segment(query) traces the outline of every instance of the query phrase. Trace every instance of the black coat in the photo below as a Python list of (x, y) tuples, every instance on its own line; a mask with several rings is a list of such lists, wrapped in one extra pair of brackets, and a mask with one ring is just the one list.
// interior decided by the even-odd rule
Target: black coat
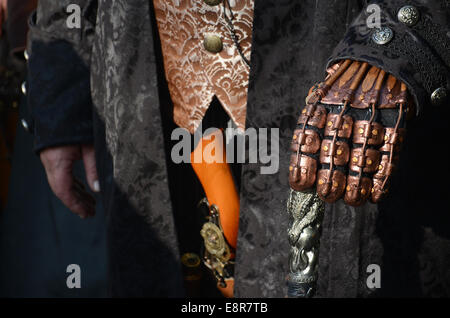
[[(443, 211), (447, 204), (444, 189), (436, 184), (439, 179), (448, 180), (448, 166), (435, 147), (445, 144), (444, 130), (448, 109), (429, 106), (429, 96), (438, 86), (449, 87), (448, 1), (408, 1), (421, 11), (421, 23), (414, 27), (408, 27), (397, 21), (396, 13), (406, 1), (375, 1), (381, 8), (382, 25), (393, 28), (395, 37), (388, 45), (375, 45), (370, 39), (372, 30), (366, 26), (366, 2), (356, 0), (336, 1), (255, 0), (250, 82), (247, 113), (247, 127), (280, 128), (280, 171), (273, 175), (260, 175), (260, 164), (244, 164), (241, 176), (241, 217), (236, 269), (236, 295), (240, 297), (283, 297), (286, 293), (288, 216), (285, 210), (288, 189), (287, 172), (291, 134), (309, 88), (318, 80), (322, 80), (327, 62), (342, 58), (366, 61), (391, 73), (407, 84), (419, 107), (418, 118), (409, 124), (410, 132), (397, 176), (387, 199), (379, 205), (368, 204), (359, 208), (346, 207), (342, 202), (327, 206), (323, 227), (320, 256), (319, 296), (364, 296), (372, 294), (365, 285), (367, 264), (380, 264), (382, 271), (382, 287), (378, 292), (382, 295), (441, 295), (450, 293), (450, 263), (449, 215)], [(160, 48), (151, 1), (40, 0), (36, 18), (32, 19), (29, 94), (37, 151), (52, 145), (95, 141), (105, 203), (109, 218), (110, 268), (112, 295), (133, 296), (182, 295), (177, 228), (183, 227), (176, 219), (178, 202), (172, 186), (174, 166), (165, 154), (170, 150), (171, 105), (163, 73)], [(67, 29), (65, 8), (70, 3), (79, 3), (83, 9), (82, 29)]]

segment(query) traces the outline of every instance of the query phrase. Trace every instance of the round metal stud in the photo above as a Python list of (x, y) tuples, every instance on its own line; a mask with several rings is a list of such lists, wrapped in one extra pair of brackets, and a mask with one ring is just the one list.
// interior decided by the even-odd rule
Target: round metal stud
[(204, 44), (204, 48), (208, 51), (212, 53), (218, 53), (223, 50), (223, 45), (222, 41), (220, 37), (216, 35), (211, 35), (211, 34), (205, 36), (203, 44)]
[(204, 1), (207, 5), (214, 6), (218, 5), (223, 1), (221, 0), (204, 0)]
[(26, 82), (23, 82), (21, 86), (21, 90), (24, 95), (26, 95), (27, 92), (26, 87)]
[(21, 121), (20, 121), (22, 126), (26, 132), (29, 132), (30, 130), (28, 123), (25, 119), (21, 119)]
[(409, 5), (406, 5), (399, 10), (397, 15), (398, 21), (410, 27), (416, 25), (419, 20), (419, 10), (413, 6)]
[(383, 27), (375, 30), (372, 34), (372, 39), (375, 43), (379, 45), (383, 45), (388, 43), (393, 39), (394, 35), (394, 33), (392, 29), (388, 27)]
[(29, 57), (27, 50), (24, 50), (24, 54), (23, 52), (25, 60), (28, 61)]
[(433, 92), (431, 95), (431, 101), (433, 105), (438, 106), (442, 104), (443, 104), (447, 97), (447, 92), (446, 88), (442, 87), (440, 87), (433, 91)]
[(186, 253), (182, 255), (181, 261), (184, 266), (191, 268), (198, 267), (200, 264), (200, 258), (197, 254), (193, 253)]

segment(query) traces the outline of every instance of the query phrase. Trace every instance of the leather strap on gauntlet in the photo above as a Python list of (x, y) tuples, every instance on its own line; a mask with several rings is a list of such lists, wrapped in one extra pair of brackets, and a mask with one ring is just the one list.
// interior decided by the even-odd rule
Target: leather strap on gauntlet
[(353, 206), (359, 206), (367, 200), (378, 202), (387, 191), (390, 179), (398, 159), (398, 155), (405, 133), (404, 125), (407, 112), (413, 112), (413, 105), (405, 84), (378, 68), (362, 62), (346, 60), (334, 65), (328, 70), (329, 74), (325, 81), (313, 87), (306, 99), (306, 105), (303, 109), (294, 132), (291, 148), (292, 152), (289, 170), (289, 180), (291, 188), (297, 191), (304, 191), (316, 185), (318, 195), (322, 200), (331, 203), (343, 197), (346, 203)]

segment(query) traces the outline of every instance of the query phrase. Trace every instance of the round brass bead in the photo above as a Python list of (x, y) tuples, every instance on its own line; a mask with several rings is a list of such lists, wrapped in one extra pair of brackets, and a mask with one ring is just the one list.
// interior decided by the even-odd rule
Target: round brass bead
[(328, 149), (328, 146), (324, 146), (323, 149), (324, 151), (328, 151), (329, 147)]
[(337, 155), (341, 155), (343, 151), (340, 149), (337, 150)]
[(332, 121), (329, 121), (327, 125), (330, 127), (334, 124), (333, 123)]
[(324, 183), (324, 182), (321, 178), (318, 182), (319, 185), (323, 185)]
[(374, 129), (372, 132), (372, 133), (374, 136), (378, 135), (378, 130)]
[(359, 134), (363, 134), (364, 133), (364, 129), (362, 128), (361, 128), (358, 130)]
[(358, 160), (357, 157), (353, 157), (352, 160), (355, 164)]
[(208, 34), (210, 35), (206, 35), (203, 42), (204, 46), (205, 49), (209, 52), (214, 53), (218, 53), (222, 51), (223, 49), (223, 43), (220, 37), (216, 35), (214, 35)]

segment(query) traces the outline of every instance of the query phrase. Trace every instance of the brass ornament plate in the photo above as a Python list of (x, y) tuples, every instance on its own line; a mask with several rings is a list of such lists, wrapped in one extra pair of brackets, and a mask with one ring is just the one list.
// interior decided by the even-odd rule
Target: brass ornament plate
[(230, 251), (224, 237), (222, 232), (218, 226), (210, 222), (206, 222), (203, 226), (200, 233), (204, 240), (206, 250), (212, 255), (224, 262), (228, 261), (230, 257)]

